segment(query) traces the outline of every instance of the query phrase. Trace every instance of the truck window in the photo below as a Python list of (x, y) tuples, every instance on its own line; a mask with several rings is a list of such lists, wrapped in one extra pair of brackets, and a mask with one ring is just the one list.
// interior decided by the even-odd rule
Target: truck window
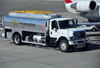
[(55, 28), (58, 29), (58, 26), (57, 21), (52, 21), (51, 26), (53, 30)]
[(75, 22), (72, 20), (64, 20), (62, 21), (58, 21), (60, 28), (61, 29), (71, 28), (75, 28), (76, 26)]

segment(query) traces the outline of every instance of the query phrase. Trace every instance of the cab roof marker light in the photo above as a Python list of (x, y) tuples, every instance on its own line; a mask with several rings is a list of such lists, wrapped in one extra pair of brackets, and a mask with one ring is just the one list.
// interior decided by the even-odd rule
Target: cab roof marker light
[(58, 15), (57, 13), (56, 16)]

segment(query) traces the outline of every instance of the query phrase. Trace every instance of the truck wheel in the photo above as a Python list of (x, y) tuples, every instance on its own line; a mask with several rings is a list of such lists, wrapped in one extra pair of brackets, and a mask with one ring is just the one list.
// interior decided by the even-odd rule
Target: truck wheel
[(62, 52), (68, 52), (69, 50), (69, 46), (67, 41), (65, 40), (61, 40), (59, 44), (59, 47)]
[(97, 30), (94, 28), (91, 30), (94, 32)]
[(21, 43), (21, 38), (19, 34), (15, 34), (14, 37), (14, 42), (16, 45), (20, 45)]
[(82, 51), (83, 49), (83, 51), (87, 49), (89, 47), (89, 43), (86, 43), (84, 48), (81, 48)]

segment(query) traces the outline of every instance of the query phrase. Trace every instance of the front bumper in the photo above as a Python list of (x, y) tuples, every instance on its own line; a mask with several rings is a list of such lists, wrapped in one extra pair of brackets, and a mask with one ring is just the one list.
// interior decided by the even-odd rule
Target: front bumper
[(89, 43), (89, 39), (84, 39), (80, 40), (72, 40), (74, 41), (70, 40), (69, 41), (69, 45), (77, 45), (79, 43)]

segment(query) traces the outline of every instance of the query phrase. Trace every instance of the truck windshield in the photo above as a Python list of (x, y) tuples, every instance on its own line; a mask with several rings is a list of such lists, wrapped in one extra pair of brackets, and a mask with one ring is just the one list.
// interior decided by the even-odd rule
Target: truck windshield
[(72, 20), (65, 20), (61, 21), (58, 21), (60, 29), (73, 28), (77, 27), (76, 26), (75, 22)]

